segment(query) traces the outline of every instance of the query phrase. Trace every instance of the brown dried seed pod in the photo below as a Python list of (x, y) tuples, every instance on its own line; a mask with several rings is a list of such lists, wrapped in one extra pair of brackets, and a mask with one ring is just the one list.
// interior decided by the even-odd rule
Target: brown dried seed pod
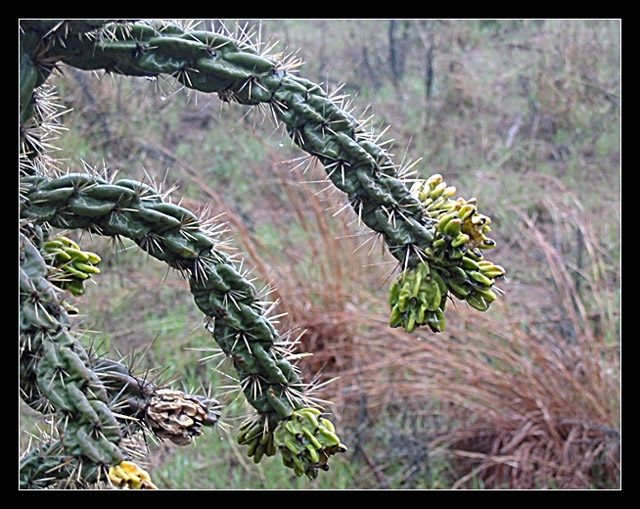
[(212, 407), (218, 403), (214, 401), (189, 395), (182, 392), (166, 388), (157, 390), (150, 398), (146, 410), (147, 423), (158, 437), (168, 439), (178, 445), (189, 445), (195, 436), (199, 436), (202, 432), (202, 426), (214, 424), (217, 420), (217, 415)]

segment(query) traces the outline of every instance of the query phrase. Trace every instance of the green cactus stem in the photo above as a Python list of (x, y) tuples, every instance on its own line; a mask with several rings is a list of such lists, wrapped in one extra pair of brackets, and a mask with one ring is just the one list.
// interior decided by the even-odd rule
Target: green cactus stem
[[(287, 72), (286, 63), (261, 55), (253, 48), (220, 34), (203, 31), (189, 31), (170, 24), (112, 23), (102, 26), (99, 34), (79, 33), (66, 39), (64, 46), (54, 43), (40, 58), (49, 62), (59, 62), (84, 70), (103, 70), (124, 75), (154, 77), (161, 75), (173, 75), (185, 86), (205, 93), (216, 93), (225, 100), (247, 105), (264, 105), (270, 108), (275, 118), (283, 123), (292, 139), (300, 148), (320, 161), (326, 169), (329, 180), (348, 195), (349, 201), (363, 222), (384, 237), (391, 253), (405, 265), (413, 266), (420, 260), (419, 255), (431, 243), (434, 233), (434, 223), (422, 216), (422, 205), (410, 192), (400, 177), (398, 169), (391, 158), (364, 126), (332, 100), (321, 87), (305, 79)], [(53, 21), (35, 26), (25, 21), (22, 28), (31, 32), (39, 30), (43, 36), (51, 26), (63, 26)]]
[[(473, 307), (484, 311), (497, 296), (493, 280), (504, 275), (502, 267), (484, 261), (477, 250), (495, 246), (485, 235), (489, 224), (471, 201), (448, 208), (447, 186), (429, 179), (423, 189), (408, 188), (404, 169), (395, 164), (375, 135), (320, 86), (292, 73), (289, 60), (259, 53), (252, 44), (219, 33), (185, 28), (171, 23), (94, 20), (22, 20), (20, 42), (21, 217), (24, 223), (44, 228), (79, 229), (103, 235), (130, 239), (148, 254), (181, 272), (189, 281), (191, 293), (222, 351), (232, 360), (248, 402), (255, 408), (256, 414), (244, 424), (238, 437), (255, 461), (281, 450), (284, 462), (298, 474), (313, 477), (326, 466), (328, 457), (345, 449), (333, 434), (331, 422), (315, 416), (308, 389), (287, 357), (287, 343), (268, 319), (268, 311), (254, 285), (245, 278), (239, 267), (217, 244), (217, 240), (192, 212), (167, 200), (150, 186), (126, 179), (111, 182), (89, 173), (57, 174), (38, 162), (48, 156), (42, 130), (47, 114), (38, 102), (50, 75), (63, 64), (84, 70), (150, 78), (172, 77), (188, 89), (217, 94), (222, 100), (269, 110), (275, 120), (284, 126), (293, 143), (324, 166), (328, 181), (344, 193), (359, 220), (381, 237), (402, 271), (390, 287), (391, 326), (404, 326), (408, 332), (423, 324), (438, 332), (444, 329), (444, 306), (449, 295), (465, 300)], [(109, 434), (100, 454), (79, 449), (94, 442), (82, 440), (103, 416), (100, 397), (86, 392), (92, 372), (68, 329), (61, 302), (50, 296), (56, 292), (45, 274), (32, 275), (27, 258), (22, 273), (21, 323), (30, 342), (24, 356), (25, 390), (32, 404), (57, 401), (61, 411), (78, 416), (82, 424), (72, 424), (72, 436), (78, 437), (77, 451), (70, 442), (71, 455), (82, 454), (94, 461), (118, 462), (118, 436)], [(65, 267), (63, 259), (72, 254), (61, 245), (40, 245), (35, 250), (53, 253), (52, 265), (64, 272), (66, 288), (80, 296), (84, 290), (80, 282), (97, 272), (96, 264), (77, 259)], [(164, 392), (146, 418), (167, 423), (155, 427), (158, 433), (167, 433), (179, 442), (189, 438), (176, 430), (173, 410), (191, 412), (195, 401)], [(75, 362), (85, 384), (77, 384), (72, 371), (69, 380), (52, 375), (65, 362)], [(317, 422), (324, 438), (320, 440), (308, 423)], [(48, 383), (54, 390), (43, 395), (40, 383)], [(128, 475), (120, 460), (120, 475)]]
[(60, 428), (65, 429), (61, 436), (61, 443), (68, 456), (81, 459), (90, 464), (107, 466), (120, 463), (126, 456), (119, 446), (122, 436), (120, 426), (109, 406), (109, 397), (104, 385), (90, 367), (87, 354), (67, 327), (69, 322), (66, 312), (57, 299), (57, 293), (47, 279), (48, 269), (40, 253), (25, 235), (21, 235), (20, 300), (20, 323), (22, 343), (21, 354), (22, 388), (31, 406), (37, 406), (43, 401), (52, 406)]
[(162, 439), (169, 439), (180, 445), (190, 442), (191, 437), (201, 434), (202, 427), (216, 425), (218, 417), (218, 403), (214, 400), (162, 388), (134, 376), (123, 364), (87, 354), (71, 329), (72, 322), (60, 297), (60, 291), (49, 279), (51, 270), (37, 246), (47, 242), (41, 228), (29, 222), (20, 235), (20, 378), (22, 399), (34, 409), (54, 416), (60, 438), (54, 443), (38, 446), (21, 460), (20, 479), (21, 487), (48, 487), (53, 480), (70, 480), (84, 486), (106, 478), (107, 469), (118, 465), (127, 458), (132, 447), (136, 445), (135, 433), (147, 430)]
[(31, 449), (20, 460), (19, 485), (21, 489), (42, 489), (54, 487), (79, 488), (89, 487), (100, 481), (106, 479), (106, 470), (103, 465), (87, 461), (81, 461), (67, 453), (60, 440), (57, 440), (39, 444)]
[(307, 389), (293, 365), (286, 359), (287, 345), (265, 314), (265, 306), (253, 284), (243, 276), (236, 263), (223, 251), (217, 248), (218, 239), (210, 235), (193, 213), (166, 200), (147, 185), (126, 179), (111, 182), (85, 173), (72, 173), (56, 178), (28, 176), (22, 179), (21, 215), (36, 224), (46, 223), (55, 228), (82, 229), (105, 236), (129, 238), (150, 255), (176, 269), (188, 278), (195, 303), (203, 313), (221, 350), (231, 359), (239, 377), (244, 394), (258, 414), (257, 419), (265, 429), (275, 430), (280, 422), (290, 417), (294, 411), (309, 407), (313, 402), (305, 394)]
[[(224, 100), (247, 105), (264, 105), (270, 108), (274, 118), (283, 123), (294, 143), (323, 164), (329, 180), (347, 196), (360, 221), (382, 236), (391, 254), (399, 261), (404, 272), (431, 260), (438, 241), (438, 219), (425, 212), (425, 204), (405, 184), (400, 170), (386, 151), (377, 142), (377, 138), (337, 103), (319, 86), (303, 78), (288, 72), (286, 63), (259, 53), (252, 47), (217, 33), (185, 30), (172, 24), (112, 23), (100, 27), (100, 36), (81, 33), (65, 43), (64, 47), (52, 46), (44, 58), (87, 70), (102, 70), (125, 75), (155, 77), (162, 75), (172, 75), (185, 86), (206, 93), (216, 93)], [(456, 288), (447, 288), (443, 295), (443, 305), (428, 318), (431, 329), (436, 332), (444, 329), (444, 304), (447, 294), (457, 295)], [(475, 292), (464, 300), (477, 309), (486, 310), (495, 293), (489, 289), (484, 293)], [(404, 322), (411, 330), (428, 322), (412, 318), (414, 311)], [(397, 323), (398, 310), (393, 311), (392, 323)], [(459, 251), (467, 249), (460, 240)]]

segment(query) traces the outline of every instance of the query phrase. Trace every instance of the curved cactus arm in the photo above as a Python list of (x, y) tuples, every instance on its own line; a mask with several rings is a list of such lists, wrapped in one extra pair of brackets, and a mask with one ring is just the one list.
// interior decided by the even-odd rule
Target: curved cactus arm
[(102, 28), (102, 37), (83, 33), (66, 39), (64, 45), (54, 45), (40, 58), (59, 62), (85, 70), (104, 70), (125, 75), (155, 77), (161, 75), (173, 75), (185, 86), (202, 92), (219, 94), (222, 99), (248, 105), (264, 105), (270, 108), (275, 118), (284, 124), (293, 141), (303, 150), (319, 160), (327, 170), (328, 178), (347, 195), (362, 222), (384, 237), (391, 253), (406, 266), (412, 266), (420, 262), (420, 255), (433, 240), (434, 222), (423, 216), (422, 205), (410, 192), (401, 178), (396, 164), (382, 147), (376, 143), (375, 136), (331, 98), (320, 86), (288, 72), (286, 63), (259, 54), (254, 48), (217, 33), (202, 31), (190, 31), (168, 24), (153, 25), (144, 23), (114, 23), (108, 29)]
[[(295, 367), (287, 359), (289, 345), (280, 335), (266, 314), (266, 307), (253, 284), (244, 277), (236, 264), (219, 246), (218, 239), (211, 236), (192, 212), (168, 201), (148, 185), (127, 179), (112, 182), (84, 173), (75, 173), (56, 178), (31, 176), (22, 179), (22, 216), (37, 224), (45, 222), (53, 227), (68, 229), (83, 229), (103, 235), (128, 238), (153, 257), (178, 270), (188, 278), (195, 303), (203, 313), (216, 341), (222, 350), (234, 363), (244, 395), (258, 413), (241, 430), (238, 441), (249, 446), (249, 454), (258, 462), (263, 455), (273, 455), (276, 451), (272, 437), (277, 428), (293, 418), (294, 412), (315, 405), (308, 395), (309, 387), (302, 381)], [(316, 456), (304, 448), (300, 452), (306, 466), (303, 472), (312, 478), (326, 461), (316, 461)], [(338, 442), (329, 449), (332, 454), (345, 448)], [(257, 426), (261, 429), (260, 437), (251, 431)]]
[[(427, 324), (435, 333), (444, 330), (444, 305), (450, 296), (463, 299), (476, 309), (486, 310), (497, 295), (485, 278), (461, 265), (462, 253), (475, 262), (483, 259), (477, 248), (493, 247), (494, 243), (476, 244), (459, 232), (445, 233), (439, 221), (453, 209), (433, 206), (433, 202), (447, 200), (447, 196), (434, 196), (444, 191), (443, 184), (431, 178), (417, 183), (421, 191), (407, 187), (402, 171), (377, 141), (377, 137), (351, 115), (318, 85), (287, 71), (287, 63), (258, 53), (253, 47), (217, 33), (186, 30), (171, 24), (114, 23), (101, 28), (102, 37), (81, 34), (67, 41), (64, 46), (53, 46), (44, 58), (88, 70), (100, 69), (125, 75), (154, 77), (162, 75), (172, 75), (187, 87), (207, 93), (217, 93), (223, 100), (268, 107), (276, 120), (282, 123), (295, 144), (322, 163), (331, 182), (348, 196), (349, 202), (360, 220), (383, 238), (391, 254), (400, 262), (403, 272), (399, 277), (403, 286), (419, 272), (434, 266), (442, 267), (434, 278), (443, 284), (438, 289), (439, 300), (430, 294), (436, 292), (435, 282), (424, 296), (426, 300), (438, 300), (439, 304), (396, 305), (398, 289), (392, 284), (390, 290), (391, 326), (403, 325), (408, 332)], [(436, 252), (442, 252), (442, 243), (447, 243), (445, 267)], [(420, 192), (435, 195), (426, 201), (420, 198)], [(483, 217), (473, 209), (474, 220)], [(447, 206), (457, 202), (448, 199)]]

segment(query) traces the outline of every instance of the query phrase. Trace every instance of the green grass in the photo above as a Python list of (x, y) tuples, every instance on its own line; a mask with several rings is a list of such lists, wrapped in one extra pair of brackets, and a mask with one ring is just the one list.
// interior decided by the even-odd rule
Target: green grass
[(188, 447), (183, 451), (174, 454), (159, 467), (154, 468), (151, 473), (159, 487), (171, 489), (215, 489), (236, 490), (253, 489), (257, 490), (330, 489), (350, 489), (358, 486), (351, 465), (345, 460), (337, 459), (331, 463), (331, 470), (320, 473), (314, 481), (304, 477), (296, 477), (289, 468), (284, 466), (279, 455), (264, 459), (257, 465), (244, 455), (242, 451), (234, 442), (234, 438), (217, 430), (198, 439), (197, 444)]

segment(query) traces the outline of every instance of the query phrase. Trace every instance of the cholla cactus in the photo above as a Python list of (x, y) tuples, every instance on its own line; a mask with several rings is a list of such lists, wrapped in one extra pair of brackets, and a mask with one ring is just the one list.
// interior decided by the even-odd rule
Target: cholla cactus
[(285, 57), (260, 53), (250, 40), (235, 40), (230, 35), (189, 29), (171, 23), (43, 20), (25, 20), (21, 23), (20, 74), (22, 262), (21, 268), (22, 384), (26, 399), (59, 415), (62, 439), (32, 452), (22, 461), (23, 483), (34, 486), (46, 467), (61, 479), (69, 476), (70, 463), (90, 482), (104, 473), (116, 486), (153, 487), (145, 473), (131, 466), (124, 442), (133, 432), (113, 415), (114, 389), (105, 380), (112, 376), (123, 406), (152, 432), (181, 444), (217, 420), (214, 401), (148, 387), (104, 359), (93, 361), (73, 338), (71, 321), (59, 293), (62, 288), (82, 296), (82, 281), (98, 273), (99, 258), (48, 234), (54, 229), (80, 229), (107, 236), (131, 238), (144, 252), (186, 275), (195, 302), (220, 348), (233, 361), (245, 396), (256, 412), (241, 428), (237, 438), (256, 462), (280, 452), (284, 463), (298, 474), (313, 478), (326, 467), (331, 456), (346, 449), (308, 391), (296, 366), (289, 362), (289, 344), (269, 321), (269, 309), (235, 262), (220, 248), (220, 240), (208, 221), (175, 204), (151, 185), (126, 179), (108, 180), (91, 172), (60, 172), (47, 159), (47, 121), (52, 116), (38, 99), (46, 89), (48, 77), (61, 63), (81, 69), (144, 77), (171, 76), (190, 89), (217, 94), (225, 101), (267, 108), (275, 120), (284, 125), (293, 142), (326, 169), (328, 180), (345, 193), (359, 220), (381, 236), (403, 272), (391, 286), (392, 326), (403, 325), (409, 331), (424, 323), (436, 331), (444, 328), (444, 302), (449, 292), (480, 309), (495, 297), (482, 278), (503, 275), (494, 265), (492, 276), (483, 270), (475, 248), (488, 246), (483, 237), (488, 222), (475, 213), (467, 214), (464, 204), (434, 203), (442, 187), (409, 189), (402, 172), (366, 125), (346, 111), (342, 99), (328, 94), (320, 86), (289, 72), (295, 63)]
[[(55, 437), (27, 453), (21, 462), (20, 481), (23, 487), (41, 487), (69, 485), (82, 486), (108, 480), (107, 469), (137, 455), (141, 442), (140, 432), (156, 432), (157, 422), (149, 418), (164, 390), (145, 380), (135, 377), (122, 363), (94, 356), (85, 351), (72, 329), (72, 321), (62, 300), (60, 291), (50, 279), (51, 270), (37, 246), (42, 244), (42, 229), (27, 223), (20, 236), (20, 378), (22, 399), (33, 408), (54, 417), (59, 438)], [(218, 403), (214, 400), (183, 395), (197, 406), (195, 414), (191, 409), (180, 412), (192, 420), (172, 418), (183, 424), (181, 429), (172, 428), (178, 438), (201, 435), (203, 426), (216, 425), (218, 418)]]

